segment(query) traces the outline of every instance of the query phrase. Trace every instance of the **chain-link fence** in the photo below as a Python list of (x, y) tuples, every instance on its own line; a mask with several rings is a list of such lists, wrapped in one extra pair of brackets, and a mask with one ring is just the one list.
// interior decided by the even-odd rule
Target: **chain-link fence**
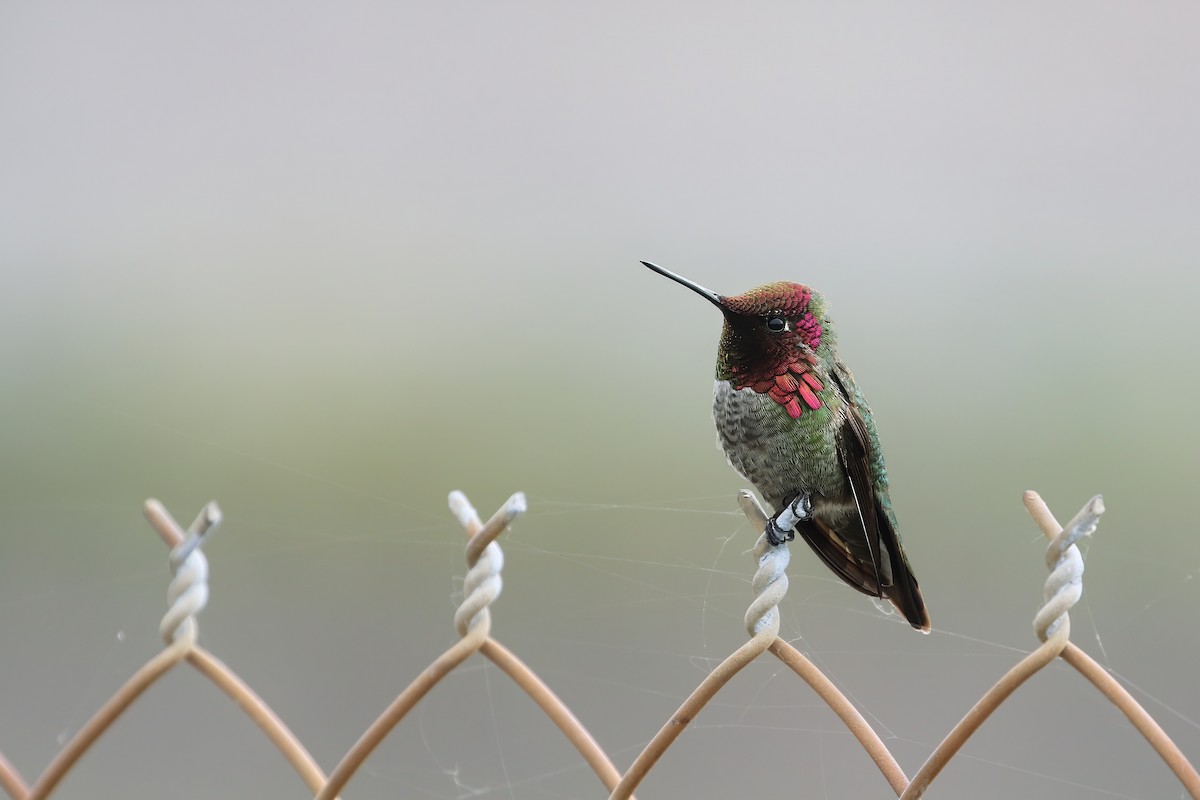
[[(1035, 492), (1026, 493), (1025, 506), (1050, 543), (1045, 558), (1051, 573), (1044, 586), (1044, 604), (1035, 617), (1034, 628), (1042, 644), (1012, 667), (967, 712), (910, 779), (866, 719), (816, 666), (779, 635), (779, 604), (787, 590), (788, 546), (770, 547), (761, 536), (752, 552), (758, 566), (752, 584), (755, 596), (744, 618), (750, 639), (711, 671), (622, 773), (581, 722), (542, 679), (491, 634), (490, 606), (501, 591), (504, 556), (496, 540), (525, 508), (524, 496), (516, 493), (485, 524), (462, 493), (450, 494), (450, 508), (467, 533), (465, 596), (454, 617), (459, 640), (430, 663), (375, 720), (328, 775), (272, 709), (227, 666), (197, 643), (197, 616), (208, 599), (208, 564), (201, 548), (205, 536), (222, 521), (218, 505), (209, 502), (186, 532), (157, 500), (145, 503), (145, 516), (170, 548), (169, 609), (159, 628), (167, 646), (144, 665), (87, 721), (30, 786), (0, 753), (0, 785), (12, 799), (47, 798), (88, 749), (147, 688), (182, 661), (190, 664), (236, 703), (288, 761), (312, 795), (320, 800), (337, 797), (378, 745), (443, 678), (477, 653), (491, 661), (531, 698), (577, 750), (611, 798), (629, 798), (664, 753), (728, 681), (746, 665), (770, 652), (815, 691), (859, 742), (896, 795), (904, 799), (920, 797), (967, 740), (1020, 685), (1057, 658), (1063, 659), (1113, 703), (1159, 754), (1192, 798), (1200, 800), (1200, 775), (1150, 715), (1096, 662), (1071, 642), (1068, 611), (1081, 597), (1083, 562), (1075, 541), (1094, 532), (1105, 508), (1097, 495), (1063, 528)], [(744, 491), (738, 498), (746, 517), (760, 530), (768, 519), (752, 494)]]

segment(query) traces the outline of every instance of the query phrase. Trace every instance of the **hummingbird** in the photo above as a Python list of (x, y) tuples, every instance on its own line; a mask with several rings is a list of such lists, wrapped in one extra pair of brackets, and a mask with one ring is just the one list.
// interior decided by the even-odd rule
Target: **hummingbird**
[[(722, 311), (724, 322), (718, 346), (713, 405), (713, 415), (719, 443), (732, 467), (753, 484), (775, 512), (763, 533), (773, 547), (800, 535), (823, 562), (846, 584), (868, 595), (888, 599), (913, 627), (928, 634), (931, 622), (920, 591), (902, 547), (889, 494), (888, 479), (873, 414), (852, 375), (838, 354), (835, 331), (823, 297), (806, 285), (784, 281), (767, 284), (736, 296), (723, 296), (662, 267), (643, 261), (643, 265), (699, 294)], [(790, 510), (794, 525), (780, 525), (780, 516)]]

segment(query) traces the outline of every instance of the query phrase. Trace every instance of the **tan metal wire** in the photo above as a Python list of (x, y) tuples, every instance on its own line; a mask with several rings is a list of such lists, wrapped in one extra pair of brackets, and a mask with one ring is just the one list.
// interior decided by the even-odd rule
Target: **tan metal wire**
[[(855, 736), (897, 796), (905, 800), (921, 797), (936, 776), (1003, 701), (1035, 673), (1059, 657), (1072, 666), (1122, 712), (1162, 758), (1194, 800), (1200, 800), (1200, 774), (1155, 721), (1099, 664), (1070, 642), (1069, 610), (1082, 594), (1083, 561), (1074, 542), (1094, 532), (1105, 507), (1097, 495), (1063, 529), (1035, 491), (1024, 494), (1026, 508), (1050, 542), (1046, 562), (1051, 571), (1044, 588), (1045, 603), (1035, 618), (1035, 631), (1043, 643), (1016, 664), (963, 716), (910, 781), (885, 745), (855, 706), (803, 654), (779, 637), (779, 604), (787, 590), (788, 546), (771, 547), (761, 535), (752, 553), (758, 566), (752, 584), (755, 595), (744, 620), (750, 639), (710, 672), (622, 774), (573, 713), (533, 671), (491, 635), (490, 606), (502, 589), (503, 554), (496, 540), (525, 509), (524, 495), (515, 494), (484, 524), (465, 496), (457, 491), (450, 496), (450, 507), (468, 535), (463, 601), (454, 617), (459, 640), (430, 663), (367, 729), (327, 777), (296, 736), (266, 704), (233, 671), (196, 642), (196, 616), (207, 602), (207, 562), (201, 549), (204, 538), (222, 521), (219, 507), (209, 502), (186, 532), (155, 499), (144, 504), (146, 518), (171, 549), (169, 607), (159, 629), (167, 645), (132, 676), (65, 745), (31, 787), (0, 752), (0, 789), (15, 800), (48, 797), (71, 768), (137, 697), (177, 664), (186, 661), (240, 706), (282, 754), (317, 800), (336, 798), (367, 758), (414, 706), (448, 674), (477, 652), (491, 661), (526, 692), (580, 754), (612, 798), (628, 799), (659, 759), (722, 687), (750, 662), (769, 651), (808, 684)], [(751, 493), (741, 492), (738, 503), (756, 529), (764, 529), (768, 517)]]

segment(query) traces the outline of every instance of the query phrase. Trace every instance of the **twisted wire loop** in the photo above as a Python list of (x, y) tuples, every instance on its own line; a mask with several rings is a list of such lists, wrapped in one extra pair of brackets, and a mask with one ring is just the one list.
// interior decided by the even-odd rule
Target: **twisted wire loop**
[[(786, 570), (790, 562), (790, 551), (786, 544), (771, 547), (764, 532), (756, 541), (752, 552), (759, 566), (752, 580), (752, 589), (755, 595), (744, 617), (745, 626), (751, 637), (756, 637), (768, 631), (772, 639), (778, 634), (780, 620), (778, 606), (786, 594), (789, 585)], [(764, 530), (768, 520), (757, 500), (750, 492), (743, 490), (738, 495), (739, 504), (751, 523)]]
[(490, 622), (489, 606), (498, 596), (502, 587), (500, 572), (503, 565), (503, 555), (495, 540), (515, 518), (526, 510), (525, 495), (516, 492), (485, 524), (462, 492), (454, 491), (449, 494), (449, 508), (470, 537), (465, 551), (469, 570), (464, 583), (464, 599), (455, 613), (455, 626), (461, 638), (434, 660), (407, 686), (363, 733), (330, 774), (327, 782), (316, 795), (316, 800), (330, 800), (338, 795), (371, 753), (419, 701), (448, 674), (489, 642)]
[(469, 537), (466, 552), (469, 573), (464, 582), (464, 601), (456, 613), (456, 626), (463, 638), (459, 645), (468, 645), (477, 640), (479, 653), (490, 660), (530, 697), (576, 749), (609, 791), (618, 786), (621, 776), (609, 757), (570, 709), (536, 673), (490, 634), (490, 618), (487, 606), (501, 591), (499, 571), (503, 564), (503, 555), (494, 540), (515, 518), (527, 509), (524, 494), (514, 494), (485, 525), (462, 492), (455, 491), (449, 495), (449, 506)]
[[(907, 785), (908, 780), (900, 766), (869, 723), (837, 687), (808, 659), (789, 643), (778, 637), (779, 621), (779, 606), (789, 586), (785, 571), (790, 561), (790, 552), (785, 543), (773, 548), (766, 539), (765, 530), (769, 518), (756, 497), (749, 491), (743, 490), (738, 493), (738, 503), (752, 527), (765, 532), (756, 540), (753, 552), (759, 567), (751, 583), (756, 596), (746, 614), (745, 621), (748, 632), (754, 637), (769, 630), (772, 640), (767, 648), (812, 688), (838, 717), (869, 755), (898, 796)], [(797, 521), (789, 506), (781, 516), (781, 529), (789, 530)]]
[(147, 500), (144, 509), (147, 519), (173, 551), (170, 565), (175, 577), (168, 592), (170, 607), (159, 629), (168, 645), (143, 665), (98, 709), (57, 754), (25, 796), (27, 800), (39, 800), (48, 796), (88, 749), (128, 708), (152, 683), (197, 650), (195, 616), (207, 601), (207, 564), (198, 548), (204, 536), (220, 522), (221, 514), (215, 503), (208, 503), (186, 534), (158, 500)]
[[(1170, 737), (1150, 715), (1107, 670), (1074, 644), (1066, 641), (1061, 650), (1061, 657), (1099, 690), (1106, 699), (1119, 709), (1158, 754), (1177, 777), (1190, 797), (1200, 800), (1200, 774)], [(1064, 531), (1037, 492), (1027, 491), (1024, 499), (1026, 507), (1045, 535), (1053, 543)], [(1100, 498), (1096, 497), (1067, 524), (1066, 531), (1087, 526), (1086, 514)], [(1060, 549), (1053, 546), (1047, 551), (1047, 563), (1056, 562)], [(1051, 641), (1058, 639), (1064, 626), (1069, 630), (1069, 623), (1050, 633)], [(1101, 502), (1098, 510), (1104, 510)]]
[(195, 644), (197, 629), (195, 617), (206, 606), (209, 595), (208, 582), (208, 562), (200, 547), (205, 537), (222, 522), (222, 513), (215, 502), (209, 502), (189, 528), (183, 541), (173, 548), (169, 557), (169, 564), (173, 577), (168, 588), (168, 599), (169, 607), (160, 624), (160, 634), (167, 644), (182, 640)]
[(1034, 628), (1040, 640), (1044, 642), (1065, 625), (1069, 632), (1069, 619), (1068, 612), (1082, 596), (1083, 558), (1076, 544), (1078, 540), (1095, 532), (1101, 515), (1105, 512), (1102, 495), (1095, 495), (1067, 525), (1053, 537), (1046, 550), (1046, 564), (1051, 571), (1044, 585), (1044, 604), (1035, 616)]
[(1050, 541), (1045, 558), (1051, 573), (1044, 585), (1044, 604), (1035, 617), (1034, 628), (1042, 644), (1016, 664), (991, 687), (939, 744), (901, 796), (901, 800), (910, 800), (921, 797), (929, 785), (949, 761), (999, 706), (1026, 681), (1073, 646), (1069, 641), (1070, 627), (1068, 611), (1082, 596), (1083, 559), (1075, 543), (1081, 538), (1094, 532), (1104, 508), (1101, 495), (1094, 496), (1069, 523), (1066, 529), (1060, 528), (1037, 492), (1025, 492), (1024, 503), (1031, 516)]
[(165, 653), (175, 651), (210, 681), (239, 707), (276, 747), (314, 794), (326, 783), (325, 775), (299, 740), (271, 708), (231, 669), (197, 643), (195, 616), (204, 606), (207, 599), (207, 563), (199, 548), (205, 538), (222, 521), (222, 514), (215, 502), (208, 503), (185, 532), (158, 500), (146, 500), (144, 511), (146, 518), (171, 550), (169, 564), (174, 575), (168, 594), (171, 606), (159, 629), (168, 644)]
[(491, 628), (489, 607), (499, 596), (503, 587), (501, 573), (504, 563), (503, 551), (495, 540), (516, 517), (528, 510), (524, 494), (519, 492), (511, 496), (486, 525), (481, 521), (477, 512), (462, 492), (456, 491), (449, 495), (450, 510), (471, 537), (468, 542), (466, 556), (469, 569), (464, 581), (464, 598), (455, 614), (455, 627), (461, 637), (479, 626), (484, 626), (485, 632)]
[(757, 499), (749, 491), (743, 490), (738, 494), (738, 502), (751, 524), (764, 533), (760, 535), (752, 551), (759, 567), (751, 583), (755, 596), (746, 613), (744, 621), (751, 638), (728, 656), (709, 673), (656, 734), (632, 763), (610, 795), (610, 800), (627, 800), (665, 752), (713, 697), (740, 671), (779, 640), (777, 635), (780, 625), (778, 604), (787, 590), (787, 579), (784, 571), (790, 557), (785, 543), (773, 548), (767, 542), (765, 532), (767, 517)]

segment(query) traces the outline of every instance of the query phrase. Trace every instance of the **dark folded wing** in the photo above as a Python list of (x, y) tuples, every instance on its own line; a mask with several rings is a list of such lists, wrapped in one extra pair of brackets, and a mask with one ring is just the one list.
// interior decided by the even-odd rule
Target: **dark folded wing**
[(881, 478), (884, 489), (880, 489), (871, 469), (874, 462), (882, 472), (882, 460), (877, 456), (878, 444), (867, 424), (859, 407), (864, 402), (848, 373), (844, 376), (835, 373), (834, 378), (841, 388), (847, 401), (844, 421), (838, 437), (840, 454), (858, 511), (859, 529), (834, 530), (819, 521), (813, 521), (801, 534), (827, 565), (848, 584), (869, 595), (888, 598), (915, 628), (929, 631), (930, 621), (917, 582), (911, 571), (901, 545), (892, 515), (879, 495), (880, 490), (886, 493), (886, 480)]
[(851, 552), (842, 536), (821, 520), (809, 520), (798, 524), (796, 528), (797, 532), (828, 567), (849, 586), (871, 596), (883, 597), (874, 565)]

